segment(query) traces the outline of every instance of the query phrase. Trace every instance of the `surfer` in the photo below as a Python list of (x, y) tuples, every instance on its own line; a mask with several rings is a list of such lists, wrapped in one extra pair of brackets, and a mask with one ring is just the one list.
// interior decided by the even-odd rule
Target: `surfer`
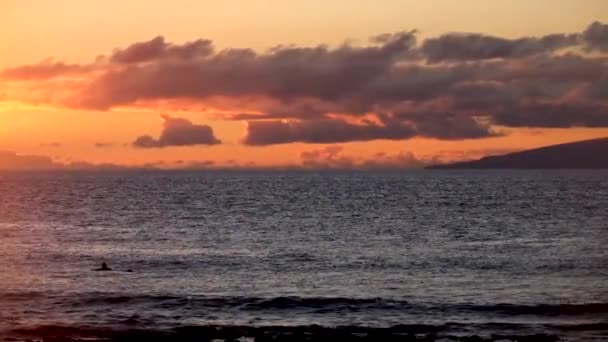
[(112, 269), (107, 266), (106, 262), (102, 262), (101, 267), (95, 270), (98, 271), (111, 271)]

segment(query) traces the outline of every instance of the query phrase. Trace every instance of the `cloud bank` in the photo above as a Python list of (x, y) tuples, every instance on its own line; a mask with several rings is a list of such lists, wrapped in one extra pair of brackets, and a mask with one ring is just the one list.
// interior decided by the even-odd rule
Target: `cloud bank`
[[(418, 42), (416, 31), (405, 31), (373, 37), (364, 45), (345, 44), (335, 47), (279, 46), (263, 52), (239, 48), (216, 50), (210, 40), (200, 39), (180, 44), (167, 42), (162, 36), (117, 49), (89, 64), (81, 65), (47, 61), (38, 65), (22, 66), (1, 71), (1, 81), (30, 87), (33, 93), (44, 89), (62, 89), (61, 96), (46, 95), (41, 99), (60, 105), (95, 110), (109, 110), (116, 107), (169, 99), (178, 99), (213, 107), (227, 114), (225, 119), (247, 121), (247, 131), (242, 141), (246, 144), (258, 146), (296, 142), (313, 143), (339, 143), (380, 139), (401, 140), (419, 136), (448, 140), (489, 138), (503, 134), (497, 126), (551, 128), (588, 127), (608, 127), (608, 25), (596, 21), (580, 32), (510, 39), (478, 33), (449, 33)], [(141, 136), (134, 143), (135, 147), (152, 148), (200, 144), (209, 145), (220, 143), (209, 126), (201, 126), (176, 118), (166, 118), (160, 137)]]
[(317, 170), (330, 169), (352, 169), (377, 170), (418, 169), (436, 163), (439, 159), (416, 157), (413, 153), (406, 151), (402, 151), (394, 154), (378, 153), (372, 157), (368, 158), (360, 158), (346, 155), (342, 146), (332, 145), (321, 149), (317, 149), (300, 153), (301, 168)]
[(257, 165), (252, 162), (241, 162), (233, 160), (228, 160), (220, 162), (211, 160), (191, 160), (157, 161), (136, 165), (123, 165), (107, 163), (93, 163), (82, 161), (61, 162), (46, 156), (21, 154), (11, 151), (0, 151), (0, 171), (63, 171), (67, 170), (80, 171), (172, 170), (274, 170), (278, 169), (283, 170), (394, 170), (419, 169), (427, 166), (450, 162), (471, 160), (490, 155), (499, 155), (513, 152), (517, 150), (501, 150), (481, 149), (465, 151), (439, 151), (435, 156), (418, 156), (409, 151), (402, 151), (395, 153), (388, 153), (380, 152), (368, 157), (363, 157), (346, 153), (344, 147), (339, 145), (330, 145), (325, 147), (306, 151), (300, 153), (299, 163), (282, 165), (266, 166)]
[(15, 152), (11, 151), (0, 150), (0, 171), (42, 171), (65, 170), (102, 170), (106, 171), (111, 170), (125, 170), (131, 167), (113, 164), (95, 164), (87, 162), (77, 161), (76, 162), (64, 163), (54, 160), (48, 156), (36, 155), (19, 154)]

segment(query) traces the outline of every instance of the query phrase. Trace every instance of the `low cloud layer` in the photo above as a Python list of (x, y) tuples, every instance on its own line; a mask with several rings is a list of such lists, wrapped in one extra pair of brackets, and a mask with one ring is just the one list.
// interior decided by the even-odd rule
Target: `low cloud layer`
[[(197, 161), (180, 161), (173, 163), (168, 163), (161, 161), (148, 163), (137, 165), (123, 165), (108, 163), (94, 163), (83, 161), (68, 161), (64, 162), (52, 159), (51, 157), (40, 155), (20, 154), (12, 151), (0, 150), (0, 171), (63, 171), (67, 170), (84, 171), (110, 171), (133, 170), (152, 170), (175, 169), (202, 170), (212, 169), (216, 162), (207, 160)], [(233, 167), (245, 168), (239, 164)]]
[(155, 138), (149, 135), (143, 135), (139, 137), (133, 142), (133, 146), (139, 148), (160, 148), (172, 146), (214, 145), (222, 143), (214, 135), (212, 128), (207, 125), (197, 125), (186, 119), (173, 117), (166, 115), (162, 115), (163, 123), (162, 131), (159, 137)]
[(303, 152), (300, 155), (301, 163), (298, 168), (317, 170), (330, 169), (382, 170), (420, 169), (428, 166), (457, 161), (475, 160), (485, 156), (506, 154), (518, 151), (510, 149), (475, 149), (467, 151), (458, 150), (454, 151), (440, 151), (432, 156), (418, 156), (409, 151), (401, 151), (394, 153), (390, 153), (380, 152), (370, 157), (360, 157), (346, 153), (344, 147), (337, 145), (331, 145), (326, 147)]
[(33, 65), (27, 65), (9, 69), (0, 72), (0, 78), (6, 80), (15, 80), (20, 81), (34, 80), (32, 81), (50, 79), (60, 77), (64, 77), (86, 73), (92, 69), (93, 66), (73, 64), (68, 64), (61, 62), (56, 62), (51, 60), (47, 60), (39, 64)]
[(25, 155), (20, 155), (14, 152), (10, 151), (0, 151), (0, 170), (15, 170), (38, 169), (56, 169), (62, 166), (59, 164), (54, 162), (51, 158), (43, 156)]
[(450, 162), (477, 159), (484, 156), (510, 153), (516, 151), (509, 149), (492, 150), (488, 149), (482, 149), (463, 151), (440, 151), (432, 156), (418, 156), (408, 151), (402, 151), (394, 153), (387, 153), (381, 152), (369, 157), (363, 157), (347, 153), (342, 145), (330, 145), (323, 148), (309, 150), (300, 153), (299, 163), (287, 165), (261, 166), (251, 162), (201, 160), (156, 161), (138, 165), (122, 165), (107, 163), (93, 163), (82, 161), (61, 162), (47, 156), (20, 154), (10, 151), (0, 151), (0, 171), (46, 171), (69, 170), (104, 171), (137, 170), (265, 170), (284, 169), (307, 170), (390, 170), (417, 169), (432, 165)]
[(21, 154), (11, 151), (4, 151), (0, 150), (0, 171), (41, 171), (64, 170), (120, 170), (129, 169), (130, 167), (113, 164), (95, 164), (81, 161), (65, 163), (53, 160), (53, 159), (47, 156)]
[(378, 170), (403, 169), (409, 169), (422, 168), (429, 165), (437, 163), (438, 160), (434, 158), (422, 158), (416, 157), (413, 153), (406, 151), (402, 151), (394, 154), (378, 153), (372, 157), (368, 158), (359, 158), (347, 155), (342, 146), (331, 145), (324, 148), (303, 152), (300, 154), (301, 162), (301, 167), (307, 169), (374, 169)]
[[(200, 39), (180, 44), (167, 42), (162, 36), (113, 50), (110, 54), (85, 65), (51, 62), (8, 69), (0, 73), (0, 80), (29, 88), (32, 95), (46, 89), (40, 100), (65, 106), (96, 110), (109, 110), (115, 107), (169, 99), (176, 99), (205, 105), (226, 113), (225, 120), (242, 120), (248, 123), (244, 143), (257, 146), (296, 142), (315, 143), (338, 143), (381, 139), (400, 140), (420, 136), (448, 140), (489, 138), (503, 133), (495, 126), (553, 128), (586, 127), (608, 127), (608, 25), (596, 21), (580, 31), (510, 39), (478, 33), (449, 33), (418, 42), (416, 31), (405, 31), (373, 37), (367, 44), (311, 47), (280, 46), (261, 53), (247, 48), (216, 50), (210, 40)], [(135, 147), (148, 148), (220, 143), (209, 126), (197, 125), (183, 119), (166, 118), (163, 133), (157, 138), (142, 135), (134, 143)]]

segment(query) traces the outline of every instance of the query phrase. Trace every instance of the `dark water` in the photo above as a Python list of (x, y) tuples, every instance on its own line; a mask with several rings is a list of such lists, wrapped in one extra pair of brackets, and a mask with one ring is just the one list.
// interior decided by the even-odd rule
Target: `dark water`
[[(487, 334), (499, 332), (551, 333), (570, 340), (608, 339), (608, 171), (533, 171), (441, 172), (374, 173), (218, 172), (198, 173), (168, 172), (0, 174), (0, 334), (43, 326), (86, 327), (93, 329), (119, 329), (129, 327), (160, 330), (193, 325), (300, 326), (304, 325), (384, 327), (423, 324), (449, 334)], [(114, 272), (94, 272), (102, 260), (108, 262)]]

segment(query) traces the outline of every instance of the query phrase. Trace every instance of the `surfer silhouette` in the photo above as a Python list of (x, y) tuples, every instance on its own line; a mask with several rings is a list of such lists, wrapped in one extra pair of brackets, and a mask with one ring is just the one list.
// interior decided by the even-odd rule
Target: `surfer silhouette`
[(101, 267), (95, 270), (98, 271), (111, 271), (112, 269), (107, 266), (106, 262), (102, 262)]

